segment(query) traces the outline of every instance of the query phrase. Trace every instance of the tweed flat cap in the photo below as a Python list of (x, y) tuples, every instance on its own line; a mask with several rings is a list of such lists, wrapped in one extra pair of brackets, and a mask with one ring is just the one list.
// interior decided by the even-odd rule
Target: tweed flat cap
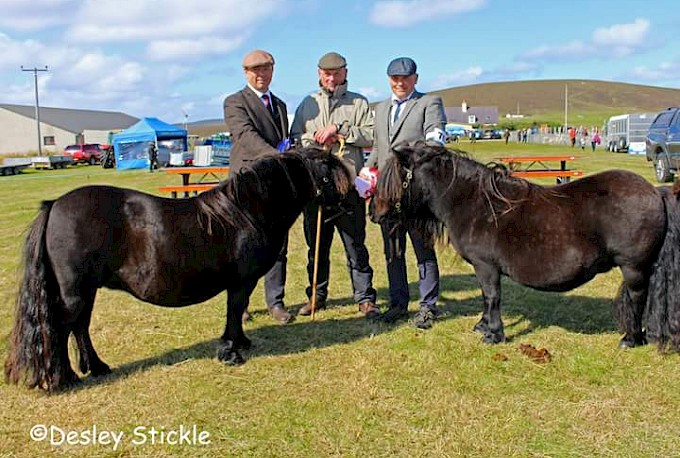
[(269, 53), (265, 51), (261, 50), (254, 50), (249, 53), (244, 57), (243, 62), (243, 67), (247, 69), (265, 65), (274, 65), (274, 60), (273, 56)]
[(412, 75), (416, 73), (417, 69), (416, 63), (410, 58), (406, 57), (400, 57), (391, 61), (387, 69), (387, 76), (408, 76)]
[(331, 70), (338, 69), (346, 67), (346, 62), (345, 58), (341, 55), (335, 52), (329, 52), (321, 57), (318, 63), (318, 67), (323, 70)]

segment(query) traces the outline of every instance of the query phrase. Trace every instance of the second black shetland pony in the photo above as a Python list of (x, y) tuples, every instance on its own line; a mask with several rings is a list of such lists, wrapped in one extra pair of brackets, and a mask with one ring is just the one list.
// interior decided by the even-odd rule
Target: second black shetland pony
[[(373, 220), (412, 224), (429, 236), (447, 236), (459, 254), (473, 266), (483, 294), (484, 311), (474, 330), (482, 333), (486, 343), (497, 343), (505, 339), (500, 309), (501, 299), (500, 277), (505, 275), (526, 286), (545, 291), (569, 291), (618, 265), (622, 269), (623, 283), (616, 301), (615, 311), (620, 330), (625, 333), (619, 345), (626, 347), (641, 345), (648, 339), (680, 348), (680, 216), (676, 189), (655, 187), (636, 174), (620, 170), (607, 171), (554, 187), (544, 187), (512, 176), (506, 168), (496, 164), (484, 165), (467, 157), (465, 153), (422, 143), (395, 149), (393, 159), (381, 172), (373, 205)], [(647, 305), (647, 330), (642, 329)]]
[(10, 337), (9, 353), (5, 363), (6, 378), (12, 383), (26, 382), (28, 386), (53, 391), (79, 380), (69, 361), (67, 345), (69, 334), (74, 333), (79, 351), (81, 371), (95, 376), (109, 373), (110, 369), (97, 355), (89, 336), (89, 324), (97, 290), (102, 287), (124, 290), (141, 300), (164, 307), (183, 307), (206, 300), (227, 289), (226, 327), (217, 352), (219, 360), (229, 364), (240, 364), (244, 360), (237, 350), (251, 347), (242, 329), (241, 317), (257, 282), (273, 265), (289, 229), (307, 204), (316, 197), (328, 202), (342, 197), (351, 187), (351, 173), (340, 159), (318, 149), (310, 148), (262, 158), (210, 191), (190, 199), (167, 199), (132, 190), (106, 186), (87, 186), (70, 192), (53, 201), (46, 201), (30, 228), (24, 248), (24, 273), (18, 297), (15, 324)]

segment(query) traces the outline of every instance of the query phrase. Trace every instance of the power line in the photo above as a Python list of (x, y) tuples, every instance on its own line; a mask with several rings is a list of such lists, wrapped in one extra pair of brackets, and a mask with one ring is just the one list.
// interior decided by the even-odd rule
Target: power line
[(40, 127), (39, 99), (38, 92), (38, 83), (37, 76), (38, 72), (44, 72), (48, 71), (47, 64), (44, 69), (35, 67), (31, 68), (25, 68), (22, 64), (21, 71), (34, 73), (35, 100), (35, 114), (37, 126), (38, 144), (38, 151), (39, 155), (42, 155), (42, 141)]

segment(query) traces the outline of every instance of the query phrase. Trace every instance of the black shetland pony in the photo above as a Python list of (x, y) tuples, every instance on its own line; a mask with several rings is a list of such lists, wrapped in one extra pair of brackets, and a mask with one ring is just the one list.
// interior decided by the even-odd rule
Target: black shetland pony
[(53, 201), (44, 202), (42, 209), (30, 228), (24, 248), (24, 273), (17, 300), (16, 321), (11, 335), (5, 373), (7, 380), (52, 392), (80, 380), (70, 365), (67, 346), (69, 335), (74, 334), (79, 351), (81, 372), (96, 376), (109, 373), (110, 369), (98, 356), (90, 339), (89, 326), (97, 289), (103, 287), (124, 290), (141, 300), (164, 307), (183, 307), (206, 300), (227, 289), (226, 327), (217, 351), (218, 359), (228, 364), (241, 364), (244, 360), (237, 350), (250, 348), (250, 342), (244, 335), (241, 318), (256, 283), (273, 265), (289, 229), (307, 204), (317, 197), (325, 202), (341, 198), (351, 186), (352, 174), (340, 159), (318, 149), (309, 148), (262, 158), (213, 189), (193, 198), (167, 199), (132, 190), (106, 186), (87, 186), (70, 192)]
[[(474, 329), (483, 334), (485, 343), (497, 343), (505, 340), (500, 308), (500, 277), (505, 275), (526, 286), (545, 291), (568, 291), (617, 266), (621, 267), (623, 282), (615, 303), (615, 314), (623, 337), (619, 345), (624, 348), (645, 344), (649, 340), (656, 340), (664, 347), (680, 348), (680, 213), (676, 189), (655, 187), (636, 174), (620, 170), (606, 171), (553, 187), (544, 187), (512, 176), (505, 167), (497, 164), (484, 165), (467, 157), (464, 152), (421, 143), (396, 148), (393, 158), (381, 172), (373, 205), (373, 221), (391, 224), (411, 224), (433, 239), (446, 236), (461, 256), (473, 266), (483, 294), (484, 306), (482, 317)], [(643, 330), (646, 306), (647, 328)]]

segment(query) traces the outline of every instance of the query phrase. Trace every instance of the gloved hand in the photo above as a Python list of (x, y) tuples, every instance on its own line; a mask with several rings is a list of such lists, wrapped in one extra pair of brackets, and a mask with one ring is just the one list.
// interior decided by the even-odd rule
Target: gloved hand
[(433, 129), (433, 130), (426, 134), (425, 139), (426, 142), (432, 142), (437, 143), (441, 145), (445, 145), (446, 143), (447, 134), (442, 130), (438, 128)]
[(376, 168), (363, 167), (360, 171), (359, 176), (356, 177), (354, 183), (357, 190), (360, 196), (364, 198), (368, 198), (372, 196), (375, 192), (376, 187), (377, 183), (378, 173), (378, 169)]

